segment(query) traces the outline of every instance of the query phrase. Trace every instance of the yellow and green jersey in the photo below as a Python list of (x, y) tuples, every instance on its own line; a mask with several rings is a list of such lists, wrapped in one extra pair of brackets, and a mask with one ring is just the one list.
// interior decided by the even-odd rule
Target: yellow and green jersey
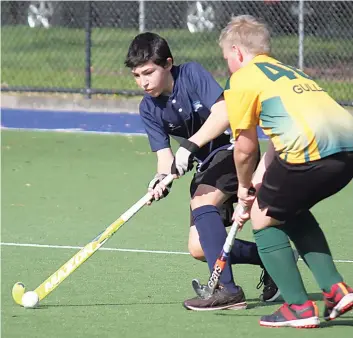
[(301, 71), (291, 66), (285, 65), (267, 55), (258, 55), (248, 64), (232, 75), (227, 84), (224, 94), (231, 127), (234, 137), (238, 136), (241, 131), (259, 125), (266, 135), (270, 137), (279, 156), (284, 160), (290, 163), (303, 163), (320, 159), (338, 152), (353, 151), (353, 116), (336, 102), (315, 82), (307, 75)]

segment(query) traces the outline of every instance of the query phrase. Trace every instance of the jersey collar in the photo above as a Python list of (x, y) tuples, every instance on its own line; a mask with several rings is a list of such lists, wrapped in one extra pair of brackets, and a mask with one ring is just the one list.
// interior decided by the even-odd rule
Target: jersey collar
[(269, 56), (265, 54), (258, 54), (260, 55), (256, 55), (253, 59), (249, 61), (247, 65), (245, 67), (249, 65), (254, 64), (256, 62), (261, 62), (267, 60), (268, 60)]

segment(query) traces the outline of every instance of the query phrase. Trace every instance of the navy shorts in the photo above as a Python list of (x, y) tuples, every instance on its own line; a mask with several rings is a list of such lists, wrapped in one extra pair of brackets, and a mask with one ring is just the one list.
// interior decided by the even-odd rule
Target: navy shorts
[(190, 194), (192, 198), (197, 189), (200, 184), (210, 185), (220, 190), (225, 194), (236, 195), (238, 188), (238, 181), (234, 162), (233, 157), (233, 150), (219, 150), (214, 156), (207, 164), (203, 165), (200, 172), (196, 172), (190, 185)]
[[(201, 171), (196, 173), (195, 174), (190, 185), (190, 194), (192, 198), (200, 184), (210, 185), (231, 196), (222, 206), (219, 210), (225, 226), (230, 226), (232, 223), (231, 219), (234, 211), (233, 203), (237, 203), (238, 179), (236, 174), (236, 170), (233, 157), (233, 150), (220, 150), (215, 155), (208, 163), (203, 165)], [(260, 151), (258, 157), (258, 162), (260, 159)]]

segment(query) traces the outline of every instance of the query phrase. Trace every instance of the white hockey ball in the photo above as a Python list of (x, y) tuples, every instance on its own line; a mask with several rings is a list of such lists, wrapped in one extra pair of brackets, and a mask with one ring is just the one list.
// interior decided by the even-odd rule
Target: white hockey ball
[(22, 303), (23, 307), (28, 308), (35, 308), (39, 303), (39, 298), (36, 292), (32, 291), (29, 291), (25, 293), (22, 298)]

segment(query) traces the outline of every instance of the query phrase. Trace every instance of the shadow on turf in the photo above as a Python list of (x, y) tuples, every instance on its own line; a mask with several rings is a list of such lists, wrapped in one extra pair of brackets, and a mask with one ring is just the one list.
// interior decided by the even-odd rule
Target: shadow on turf
[(45, 309), (59, 307), (85, 307), (106, 306), (121, 306), (150, 305), (170, 305), (181, 304), (181, 302), (177, 301), (179, 302), (161, 302), (137, 303), (139, 302), (133, 303), (107, 303), (87, 304), (60, 304), (54, 305), (56, 304), (50, 305), (42, 305), (37, 309)]
[(322, 322), (321, 325), (322, 328), (332, 327), (339, 326), (349, 326), (353, 327), (353, 320), (348, 320), (345, 318), (353, 318), (351, 317), (344, 317), (343, 319), (339, 320), (332, 321), (328, 322)]
[[(346, 316), (341, 319), (333, 320), (335, 321), (326, 322), (322, 320), (321, 319), (320, 328), (333, 328), (338, 326), (342, 326), (353, 327), (353, 318), (352, 316)], [(262, 315), (258, 314), (246, 314), (246, 311), (218, 311), (220, 312), (215, 312), (214, 315), (219, 316), (230, 316), (228, 315), (239, 317), (256, 317), (260, 318)], [(351, 320), (347, 319), (348, 318), (352, 318)]]
[[(261, 302), (260, 303), (258, 299), (247, 299), (248, 302), (255, 302), (254, 304), (250, 304), (251, 308), (254, 308), (260, 306), (269, 306), (278, 304), (279, 305), (283, 303), (284, 301), (282, 297), (280, 296), (275, 302), (271, 302), (267, 303)], [(323, 296), (322, 293), (309, 293), (308, 295), (310, 300), (317, 301), (321, 301), (323, 300)], [(248, 307), (249, 309), (249, 306)]]
[[(65, 304), (59, 305), (61, 304), (55, 305), (56, 304), (50, 305), (41, 305), (38, 309), (42, 309), (58, 307), (85, 307), (90, 306), (88, 307), (101, 306), (124, 306), (147, 305), (169, 305), (182, 304), (182, 302), (179, 301), (175, 302), (157, 302), (135, 303), (109, 303), (87, 304)], [(277, 302), (273, 302), (267, 303), (262, 302), (257, 298), (253, 299), (247, 299), (248, 302), (254, 302), (248, 305), (247, 309), (252, 309), (260, 307), (272, 306), (276, 305), (280, 306), (283, 302), (282, 300)], [(313, 300), (320, 300), (321, 294), (317, 293), (315, 294), (309, 294), (309, 298)]]

